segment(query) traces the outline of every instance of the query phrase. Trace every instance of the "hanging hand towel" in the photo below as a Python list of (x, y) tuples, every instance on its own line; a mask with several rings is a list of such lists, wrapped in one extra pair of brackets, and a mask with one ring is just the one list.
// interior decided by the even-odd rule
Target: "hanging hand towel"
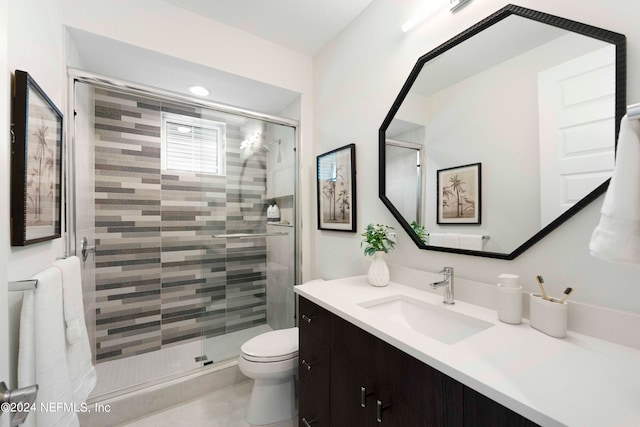
[(601, 211), (600, 221), (593, 233), (589, 247), (592, 255), (609, 262), (628, 263), (640, 263), (640, 120), (629, 120), (625, 115), (621, 121), (621, 127), (617, 150), (616, 162), (613, 174)]
[(53, 265), (60, 269), (62, 276), (63, 298), (63, 308), (66, 327), (66, 334), (67, 342), (71, 344), (79, 340), (83, 335), (83, 330), (87, 331), (84, 325), (84, 313), (81, 270), (80, 262), (78, 256), (73, 256), (68, 258), (56, 261)]
[(445, 234), (443, 233), (429, 233), (429, 245), (433, 246), (444, 247), (445, 245)]
[(459, 248), (460, 246), (460, 234), (458, 233), (446, 233), (445, 236), (444, 246), (450, 248)]
[[(35, 404), (38, 409), (43, 406), (55, 408), (50, 411), (34, 411), (27, 418), (25, 425), (44, 427), (57, 426), (72, 427), (79, 426), (78, 416), (74, 410), (71, 384), (67, 361), (65, 331), (62, 301), (62, 278), (59, 268), (50, 267), (33, 277), (38, 280), (38, 289), (24, 292), (23, 303), (20, 319), (18, 370), (18, 388), (38, 384), (39, 389)], [(67, 405), (66, 410), (58, 410), (56, 405)]]
[(459, 234), (459, 248), (463, 249), (472, 250), (483, 250), (483, 236), (476, 234)]
[(73, 399), (78, 404), (84, 403), (96, 384), (97, 376), (92, 361), (91, 349), (85, 322), (82, 289), (81, 264), (78, 256), (73, 256), (55, 262), (54, 266), (60, 269), (62, 276), (63, 302), (67, 342), (66, 346), (68, 370), (70, 375)]

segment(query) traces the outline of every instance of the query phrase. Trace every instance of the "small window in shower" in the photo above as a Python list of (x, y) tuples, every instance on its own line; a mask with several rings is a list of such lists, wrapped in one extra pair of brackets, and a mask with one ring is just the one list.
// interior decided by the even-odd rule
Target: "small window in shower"
[(163, 170), (170, 170), (217, 175), (224, 175), (226, 127), (225, 123), (169, 113), (163, 113), (162, 118), (163, 125), (162, 130), (162, 158)]

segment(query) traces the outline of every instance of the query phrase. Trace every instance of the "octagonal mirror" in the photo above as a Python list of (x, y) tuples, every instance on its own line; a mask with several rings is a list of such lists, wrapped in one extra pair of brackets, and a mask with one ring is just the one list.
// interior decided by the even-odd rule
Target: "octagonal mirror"
[(505, 259), (515, 258), (605, 191), (613, 169), (619, 124), (625, 110), (625, 36), (613, 32), (513, 5), (509, 5), (419, 58), (379, 130), (379, 196), (419, 248)]

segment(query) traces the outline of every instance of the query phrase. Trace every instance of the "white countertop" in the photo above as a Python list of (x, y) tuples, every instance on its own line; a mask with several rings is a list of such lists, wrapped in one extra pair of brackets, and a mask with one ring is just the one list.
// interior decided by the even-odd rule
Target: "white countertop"
[[(461, 301), (452, 306), (442, 305), (442, 296), (392, 282), (387, 287), (377, 288), (369, 285), (366, 276), (360, 276), (296, 286), (294, 291), (302, 296), (501, 404), (543, 426), (570, 426), (587, 427), (640, 426), (640, 351), (569, 331), (566, 338), (552, 338), (530, 327), (526, 318), (520, 326), (500, 322), (495, 311)], [(357, 304), (393, 295), (404, 295), (493, 323), (489, 328), (454, 344), (445, 344), (387, 319)]]

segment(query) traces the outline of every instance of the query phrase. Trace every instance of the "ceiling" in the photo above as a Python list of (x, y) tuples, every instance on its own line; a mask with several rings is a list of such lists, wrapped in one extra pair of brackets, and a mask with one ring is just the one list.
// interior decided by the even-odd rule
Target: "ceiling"
[[(207, 100), (268, 114), (280, 115), (285, 108), (299, 98), (299, 93), (186, 61), (74, 28), (68, 27), (68, 33), (79, 56), (78, 63), (70, 62), (70, 66), (129, 82), (139, 83), (181, 94), (188, 94), (187, 87), (193, 84), (203, 85), (212, 91)], [(319, 51), (355, 19), (373, 0), (163, 0), (169, 3), (302, 53), (312, 55)]]
[(296, 92), (232, 74), (118, 41), (71, 27), (67, 27), (68, 34), (81, 60), (78, 64), (69, 60), (69, 66), (128, 82), (137, 83), (189, 96), (193, 96), (187, 90), (188, 86), (195, 84), (208, 88), (211, 92), (205, 99), (219, 103), (268, 114), (279, 115), (283, 109), (300, 97)]
[(373, 0), (165, 0), (166, 2), (204, 16), (291, 49), (312, 56), (320, 50), (334, 38), (356, 18)]

